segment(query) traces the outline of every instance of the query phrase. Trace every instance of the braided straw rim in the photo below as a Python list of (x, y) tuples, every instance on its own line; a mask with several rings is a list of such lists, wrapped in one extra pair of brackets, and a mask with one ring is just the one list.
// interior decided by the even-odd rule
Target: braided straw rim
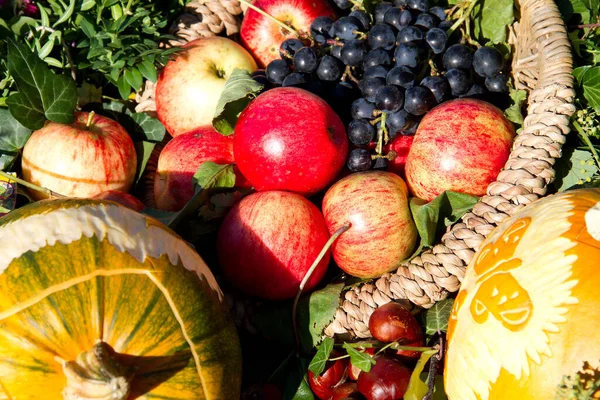
[(522, 131), (516, 138), (509, 158), (496, 181), (488, 186), (487, 193), (473, 209), (447, 231), (439, 244), (407, 263), (402, 264), (395, 272), (385, 274), (373, 282), (361, 284), (345, 292), (333, 321), (325, 330), (326, 335), (346, 334), (361, 338), (370, 337), (368, 322), (371, 314), (377, 307), (392, 301), (409, 301), (424, 308), (429, 308), (452, 293), (458, 291), (467, 266), (483, 241), (498, 223), (530, 203), (544, 196), (548, 186), (555, 178), (554, 163), (561, 155), (561, 148), (569, 131), (569, 117), (575, 112), (571, 50), (565, 26), (556, 4), (551, 0), (520, 0), (521, 19), (510, 30), (509, 40), (515, 51), (512, 64), (512, 73), (517, 89), (528, 90), (528, 105)]

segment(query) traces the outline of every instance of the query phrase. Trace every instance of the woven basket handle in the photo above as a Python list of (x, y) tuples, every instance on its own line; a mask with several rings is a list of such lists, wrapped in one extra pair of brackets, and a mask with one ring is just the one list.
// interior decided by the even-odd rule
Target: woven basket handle
[(520, 2), (521, 18), (511, 31), (511, 41), (515, 49), (512, 71), (517, 88), (528, 90), (528, 108), (522, 131), (516, 138), (509, 159), (496, 181), (489, 185), (487, 193), (461, 221), (450, 228), (443, 237), (441, 243), (401, 266), (395, 272), (385, 274), (374, 282), (358, 285), (344, 294), (334, 320), (325, 330), (325, 335), (346, 334), (362, 338), (371, 336), (368, 327), (369, 316), (376, 308), (391, 301), (409, 301), (426, 309), (458, 290), (468, 264), (483, 241), (497, 224), (526, 205), (545, 195), (549, 184), (554, 180), (555, 174), (553, 167), (555, 160), (561, 156), (561, 148), (569, 131), (569, 118), (575, 112), (572, 70), (572, 56), (565, 26), (557, 7), (552, 0), (530, 0)]

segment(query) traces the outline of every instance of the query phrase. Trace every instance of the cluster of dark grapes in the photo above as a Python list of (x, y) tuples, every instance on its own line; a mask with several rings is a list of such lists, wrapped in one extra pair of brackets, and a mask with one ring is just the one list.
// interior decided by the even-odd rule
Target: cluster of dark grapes
[[(429, 7), (428, 0), (395, 0), (377, 4), (372, 15), (362, 10), (355, 10), (335, 21), (328, 17), (320, 17), (314, 20), (310, 29), (310, 37), (284, 40), (280, 48), (280, 58), (271, 62), (260, 77), (270, 86), (294, 86), (309, 90), (325, 99), (346, 123), (349, 140), (355, 147), (349, 154), (347, 165), (351, 171), (362, 171), (370, 169), (385, 169), (392, 154), (383, 154), (383, 146), (399, 134), (414, 135), (421, 117), (438, 104), (459, 97), (476, 97), (496, 103), (507, 97), (508, 87), (507, 75), (503, 74), (504, 56), (494, 47), (476, 47), (461, 43), (460, 33), (451, 34), (452, 23), (441, 6)], [(341, 9), (349, 9), (353, 5), (347, 0), (333, 0)]]

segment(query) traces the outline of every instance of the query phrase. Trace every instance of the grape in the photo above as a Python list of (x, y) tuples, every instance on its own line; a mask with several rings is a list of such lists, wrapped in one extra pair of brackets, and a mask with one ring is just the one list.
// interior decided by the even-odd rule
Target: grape
[(381, 157), (376, 159), (372, 169), (377, 170), (386, 170), (388, 166), (388, 159), (386, 158)]
[(388, 134), (390, 138), (396, 137), (397, 132), (403, 131), (407, 127), (410, 122), (410, 116), (406, 110), (403, 109), (393, 113), (388, 113), (386, 116), (386, 126), (388, 130)]
[(351, 114), (353, 119), (362, 119), (360, 118), (371, 119), (373, 116), (373, 112), (375, 109), (375, 105), (363, 98), (359, 98), (352, 103), (351, 108)]
[(311, 73), (315, 71), (318, 65), (318, 57), (315, 49), (311, 47), (304, 47), (297, 51), (293, 58), (294, 70), (301, 73)]
[(508, 77), (504, 75), (497, 74), (497, 75), (492, 76), (485, 79), (485, 84), (487, 89), (491, 92), (504, 93), (508, 93)]
[(460, 44), (454, 44), (447, 49), (443, 56), (443, 65), (445, 70), (449, 70), (455, 68), (470, 69), (472, 65), (473, 58), (473, 54), (472, 50), (468, 47), (464, 45)]
[(398, 34), (396, 39), (398, 44), (410, 42), (416, 42), (420, 41), (424, 39), (424, 34), (422, 30), (418, 27), (414, 26), (408, 26), (401, 29)]
[(462, 97), (471, 97), (481, 95), (487, 93), (487, 89), (483, 86), (477, 83), (474, 83), (469, 89)]
[(254, 78), (260, 76), (265, 76), (266, 78), (266, 70), (264, 69), (257, 69), (251, 73), (251, 77)]
[(253, 80), (262, 85), (263, 85), (263, 90), (271, 88), (272, 86), (271, 82), (268, 79), (265, 75), (258, 75), (251, 78), (253, 79)]
[(420, 85), (427, 87), (434, 95), (437, 102), (441, 103), (447, 100), (451, 97), (451, 88), (447, 79), (443, 76), (428, 76), (421, 81)]
[(310, 76), (305, 83), (298, 86), (317, 95), (320, 97), (324, 96), (326, 92), (325, 91), (326, 87), (325, 86), (324, 81), (317, 79), (310, 79), (309, 80)]
[(429, 5), (427, 0), (408, 0), (407, 4), (409, 8), (423, 12), (427, 12), (428, 8), (429, 10)]
[(307, 82), (306, 76), (304, 74), (296, 72), (292, 72), (283, 79), (282, 86), (285, 87), (294, 86), (298, 86), (303, 84)]
[(385, 50), (390, 50), (394, 48), (395, 44), (395, 35), (393, 29), (389, 25), (383, 24), (376, 24), (369, 30), (368, 37), (368, 44), (371, 49), (376, 49), (381, 48)]
[(377, 109), (384, 111), (391, 112), (395, 112), (401, 109), (403, 105), (404, 99), (404, 94), (398, 87), (391, 85), (387, 85), (377, 90), (375, 98), (375, 102)]
[(437, 26), (439, 22), (436, 17), (430, 14), (426, 13), (422, 13), (420, 14), (419, 14), (415, 23), (414, 24), (415, 26), (419, 26), (425, 28), (425, 29), (429, 29), (433, 28)]
[(367, 150), (362, 148), (358, 148), (351, 151), (348, 158), (347, 162), (347, 166), (350, 171), (355, 172), (365, 171), (370, 169), (372, 164), (372, 160), (371, 153)]
[(480, 47), (474, 54), (473, 59), (473, 68), (478, 75), (485, 78), (493, 76), (501, 72), (504, 66), (504, 59), (501, 53), (494, 47)]
[(367, 53), (367, 47), (364, 41), (353, 40), (345, 43), (341, 51), (341, 59), (344, 64), (350, 66), (359, 66), (363, 61)]
[(445, 11), (443, 7), (437, 6), (435, 6), (429, 9), (429, 13), (435, 16), (441, 21), (445, 21), (447, 17)]
[(298, 39), (287, 39), (281, 43), (279, 53), (281, 58), (284, 59), (288, 58), (292, 58), (297, 51), (303, 47), (305, 47), (304, 43)]
[(291, 72), (287, 62), (281, 59), (277, 59), (272, 61), (267, 65), (266, 72), (266, 76), (269, 82), (276, 84), (282, 84), (283, 81)]
[(445, 48), (448, 39), (447, 35), (445, 31), (439, 28), (432, 28), (426, 33), (425, 38), (426, 41), (434, 53), (435, 54), (439, 54), (443, 52)]
[(317, 43), (323, 44), (329, 39), (333, 39), (335, 32), (333, 19), (327, 16), (321, 16), (314, 19), (310, 27), (310, 33)]
[(334, 0), (334, 2), (339, 8), (344, 10), (347, 9), (351, 8), (353, 4), (348, 0)]
[(400, 22), (403, 9), (395, 7), (390, 7), (385, 13), (383, 22), (388, 26), (393, 27), (399, 30), (403, 27), (402, 26)]
[(405, 43), (400, 43), (396, 49), (395, 54), (396, 66), (406, 66), (410, 67), (415, 68), (420, 64), (421, 60), (421, 48), (418, 44), (411, 42)]
[(411, 25), (415, 20), (415, 18), (413, 14), (410, 10), (403, 10), (400, 16), (399, 22), (401, 27), (405, 27)]
[(415, 86), (415, 77), (414, 73), (407, 68), (402, 66), (398, 66), (391, 69), (388, 74), (386, 78), (386, 83), (389, 85), (394, 85), (402, 87), (406, 89)]
[(334, 24), (335, 31), (335, 35), (342, 40), (352, 40), (358, 38), (360, 31), (361, 25), (361, 21), (355, 17), (345, 16), (338, 19)]
[(381, 87), (385, 86), (385, 80), (381, 78), (372, 78), (368, 79), (364, 79), (359, 82), (358, 87), (361, 92), (366, 100), (373, 102), (375, 101), (375, 97), (377, 92)]
[(348, 138), (352, 143), (358, 146), (364, 146), (369, 144), (375, 138), (376, 130), (374, 126), (370, 124), (368, 120), (364, 119), (355, 119), (350, 122), (347, 130)]
[(408, 6), (408, 0), (394, 0), (393, 4), (395, 8), (396, 7), (405, 8)]
[(389, 71), (387, 68), (381, 65), (375, 65), (366, 69), (363, 74), (362, 79), (377, 78), (381, 78), (386, 79), (387, 75)]
[(382, 49), (376, 49), (368, 52), (363, 61), (362, 65), (363, 71), (373, 66), (379, 65), (388, 66), (392, 65), (392, 58), (390, 54), (386, 51)]
[(343, 67), (340, 61), (334, 57), (329, 55), (325, 55), (321, 60), (316, 71), (318, 78), (324, 81), (337, 81), (342, 76), (343, 72)]
[(343, 46), (339, 46), (335, 45), (331, 47), (330, 54), (336, 58), (341, 60), (341, 51)]
[(428, 88), (423, 86), (418, 85), (413, 87), (406, 90), (405, 96), (405, 100), (404, 109), (411, 114), (418, 116), (425, 114), (428, 111), (436, 104), (436, 100), (432, 92)]
[(375, 18), (375, 23), (383, 23), (384, 21), (384, 16), (388, 9), (392, 8), (392, 4), (388, 2), (381, 2), (376, 5), (374, 10)]
[(369, 14), (362, 10), (354, 10), (348, 15), (356, 18), (361, 22), (363, 31), (367, 31), (371, 26), (371, 23)]
[(446, 72), (445, 76), (451, 88), (452, 96), (459, 96), (466, 93), (472, 85), (472, 80), (469, 73), (467, 71), (460, 69), (450, 69)]
[(445, 31), (448, 31), (454, 23), (454, 21), (446, 20), (443, 21), (442, 20), (438, 26), (438, 28), (439, 28)]

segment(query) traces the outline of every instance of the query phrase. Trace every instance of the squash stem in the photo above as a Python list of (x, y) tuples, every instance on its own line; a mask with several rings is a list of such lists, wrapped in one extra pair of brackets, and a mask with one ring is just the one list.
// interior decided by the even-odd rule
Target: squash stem
[(31, 183), (10, 174), (0, 170), (0, 175), (8, 180), (16, 182), (21, 185), (33, 190), (41, 192), (51, 197), (62, 198), (68, 197), (61, 194), (55, 192), (51, 190)]
[(315, 270), (335, 240), (342, 234), (348, 230), (351, 226), (351, 222), (347, 222), (337, 230), (333, 234), (323, 247), (321, 251), (305, 275), (301, 282), (293, 302), (292, 313), (293, 328), (295, 336), (297, 353), (300, 353), (300, 340), (297, 322), (297, 308), (299, 300), (305, 286)]

